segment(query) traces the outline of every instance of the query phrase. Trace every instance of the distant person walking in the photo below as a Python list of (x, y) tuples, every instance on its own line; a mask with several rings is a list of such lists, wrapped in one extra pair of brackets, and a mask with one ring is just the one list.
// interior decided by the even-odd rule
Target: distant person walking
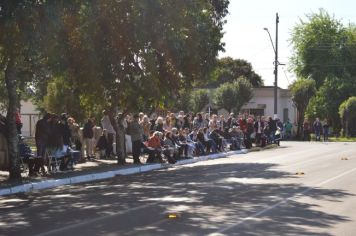
[(315, 133), (315, 137), (316, 141), (320, 141), (320, 138), (322, 129), (322, 125), (319, 119), (320, 118), (316, 118), (316, 119), (313, 124), (314, 131)]
[(329, 124), (327, 118), (324, 122), (323, 127), (323, 137), (324, 141), (328, 141), (329, 131)]

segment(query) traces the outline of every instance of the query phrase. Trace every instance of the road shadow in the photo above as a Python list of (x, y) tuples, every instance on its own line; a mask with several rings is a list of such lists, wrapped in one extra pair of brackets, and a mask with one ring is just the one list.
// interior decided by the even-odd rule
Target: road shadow
[[(313, 199), (333, 202), (342, 201), (346, 198), (354, 195), (338, 189), (331, 189), (313, 188), (299, 184), (291, 183), (296, 176), (292, 173), (275, 170), (279, 166), (272, 163), (227, 163), (225, 164), (201, 165), (171, 169), (126, 176), (119, 176), (109, 180), (77, 185), (65, 186), (36, 193), (4, 197), (0, 197), (0, 235), (34, 235), (60, 228), (80, 224), (80, 228), (72, 228), (82, 235), (204, 235), (214, 232), (231, 225), (237, 225), (227, 231), (226, 235), (277, 235), (281, 232), (285, 235), (328, 235), (328, 232), (314, 233), (313, 228), (328, 228), (336, 224), (349, 221), (346, 217), (317, 210), (317, 206), (310, 203), (303, 203), (294, 198), (296, 194)], [(278, 209), (278, 214), (263, 214), (257, 219), (243, 220), (276, 204)], [(170, 220), (165, 216), (169, 212), (177, 212), (181, 217), (175, 221)], [(62, 235), (66, 233), (62, 231), (54, 235)]]

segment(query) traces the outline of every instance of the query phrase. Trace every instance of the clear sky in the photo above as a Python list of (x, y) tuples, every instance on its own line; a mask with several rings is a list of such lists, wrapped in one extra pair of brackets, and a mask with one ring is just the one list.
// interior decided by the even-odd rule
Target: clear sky
[(225, 34), (223, 40), (226, 44), (225, 49), (226, 53), (220, 53), (220, 57), (227, 56), (244, 59), (251, 63), (255, 71), (263, 78), (265, 85), (273, 85), (274, 79), (273, 69), (274, 53), (268, 34), (263, 28), (267, 27), (272, 37), (273, 43), (275, 43), (275, 23), (276, 13), (278, 12), (280, 20), (279, 25), (278, 49), (279, 53), (279, 62), (287, 64), (284, 66), (279, 66), (278, 81), (279, 87), (286, 88), (295, 78), (294, 74), (288, 71), (288, 65), (292, 52), (289, 42), (291, 29), (298, 23), (300, 18), (306, 20), (305, 15), (314, 12), (318, 12), (321, 7), (337, 19), (342, 21), (346, 26), (349, 22), (356, 23), (356, 0), (259, 0), (230, 0), (229, 13), (226, 19), (227, 23), (224, 27)]

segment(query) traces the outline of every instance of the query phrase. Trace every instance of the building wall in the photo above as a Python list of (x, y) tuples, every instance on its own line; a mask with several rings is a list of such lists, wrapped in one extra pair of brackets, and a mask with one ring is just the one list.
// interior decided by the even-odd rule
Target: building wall
[(35, 133), (35, 125), (40, 117), (39, 111), (36, 110), (37, 108), (30, 100), (28, 101), (21, 101), (21, 119), (23, 124), (22, 131), (22, 135), (28, 137), (33, 137)]
[[(274, 87), (263, 87), (261, 88), (254, 88), (254, 95), (252, 99), (246, 104), (242, 108), (242, 110), (259, 109), (263, 109), (265, 116), (269, 116), (274, 117)], [(285, 89), (278, 88), (277, 95), (277, 113), (278, 117), (284, 122), (284, 109), (288, 109), (288, 117), (291, 123), (296, 123), (296, 109), (293, 104), (291, 97), (290, 91)]]
[[(21, 116), (21, 120), (23, 124), (22, 131), (22, 135), (26, 137), (29, 137), (34, 136), (35, 132), (35, 125), (37, 122), (40, 116), (39, 111), (35, 110), (38, 108), (29, 100), (27, 101), (21, 101), (21, 111), (20, 109)], [(2, 115), (6, 116), (6, 112), (2, 112)]]

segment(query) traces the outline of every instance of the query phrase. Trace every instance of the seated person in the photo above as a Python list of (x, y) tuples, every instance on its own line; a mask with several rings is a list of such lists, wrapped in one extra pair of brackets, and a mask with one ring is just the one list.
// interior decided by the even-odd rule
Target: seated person
[(61, 171), (66, 170), (68, 169), (68, 165), (70, 160), (71, 160), (70, 149), (68, 145), (63, 145), (62, 148), (52, 149), (51, 155), (54, 159), (55, 158), (60, 161), (60, 165), (59, 168)]
[[(183, 157), (187, 158), (188, 154), (188, 145), (185, 138), (181, 134), (181, 130), (179, 133), (177, 129), (178, 128), (172, 128), (172, 138), (178, 148), (179, 153), (179, 157)], [(183, 155), (184, 153), (184, 157)]]
[(19, 141), (18, 145), (19, 149), (19, 154), (22, 159), (23, 163), (24, 163), (28, 165), (29, 172), (29, 176), (35, 176), (37, 175), (34, 168), (35, 166), (35, 160), (34, 155), (29, 145), (28, 145), (24, 142), (24, 138), (20, 135), (19, 136)]
[(222, 135), (221, 136), (217, 129), (212, 129), (212, 130), (210, 134), (210, 138), (216, 143), (217, 149), (218, 150), (222, 152), (223, 150), (224, 152), (224, 141), (223, 141), (224, 139)]
[(151, 137), (149, 138), (147, 142), (145, 142), (146, 150), (145, 150), (148, 154), (149, 155), (147, 161), (146, 159), (146, 163), (154, 163), (155, 161), (155, 159), (157, 159), (161, 162), (163, 162), (161, 155), (162, 153), (162, 148), (161, 139), (160, 137), (162, 133), (158, 131), (155, 131)]
[(211, 152), (210, 151), (211, 149), (212, 153), (217, 153), (217, 147), (215, 142), (209, 136), (209, 132), (208, 128), (203, 128), (205, 129), (199, 129), (197, 136), (198, 140), (203, 144), (205, 148), (207, 153)]
[(170, 158), (177, 159), (179, 158), (179, 147), (175, 142), (170, 131), (166, 132), (163, 144), (165, 149), (164, 152), (164, 154), (169, 160)]
[(181, 146), (186, 144), (185, 153), (186, 158), (192, 158), (195, 150), (195, 145), (193, 141), (190, 138), (187, 132), (190, 131), (185, 129), (186, 130), (180, 130), (178, 137)]
[(197, 156), (201, 155), (205, 155), (204, 145), (201, 143), (197, 137), (198, 131), (199, 130), (195, 129), (187, 136), (187, 140), (189, 140), (193, 142), (195, 147), (194, 152), (195, 150), (195, 155)]
[(231, 149), (234, 150), (240, 150), (242, 146), (244, 137), (244, 135), (242, 131), (239, 126), (232, 126), (234, 127), (230, 130), (229, 134), (231, 138), (231, 142), (232, 144)]

